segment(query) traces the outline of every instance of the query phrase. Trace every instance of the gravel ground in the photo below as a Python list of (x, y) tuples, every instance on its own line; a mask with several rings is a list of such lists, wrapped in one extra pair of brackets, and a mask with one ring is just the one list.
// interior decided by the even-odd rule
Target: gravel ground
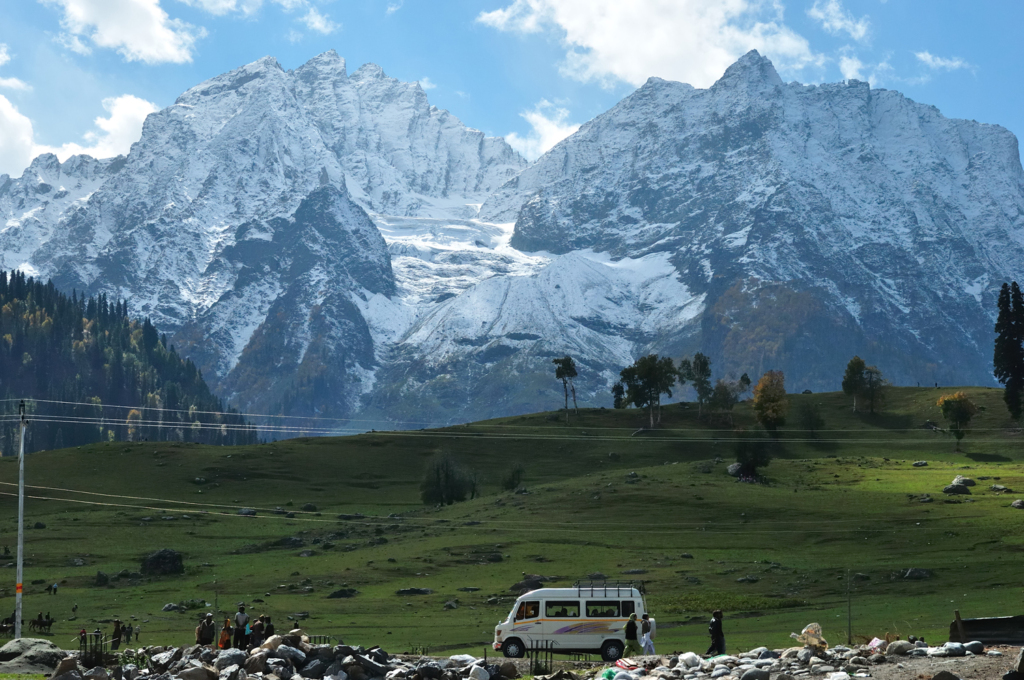
[[(964, 680), (1000, 680), (1012, 667), (1021, 648), (1014, 646), (986, 646), (986, 650), (1002, 651), (1003, 657), (993, 657), (985, 655), (954, 658), (928, 657), (903, 657), (889, 656), (887, 663), (866, 667), (874, 680), (929, 680), (940, 671), (947, 670)], [(581, 676), (608, 667), (608, 663), (598, 661), (586, 662), (572, 661), (556, 655), (554, 665), (556, 670), (561, 669), (570, 670)], [(529, 675), (529, 659), (517, 659), (513, 660), (522, 675)], [(489, 657), (489, 663), (501, 663), (509, 660), (497, 653), (494, 658)], [(804, 675), (806, 680), (819, 680), (825, 676)], [(639, 657), (638, 659), (653, 661), (660, 657)]]
[(985, 655), (954, 658), (904, 657), (889, 657), (888, 663), (870, 667), (871, 677), (880, 680), (928, 680), (939, 671), (946, 670), (965, 680), (998, 680), (1010, 670), (1021, 648), (1013, 646), (990, 646), (987, 650), (996, 650), (1003, 653), (1003, 657), (990, 657)]

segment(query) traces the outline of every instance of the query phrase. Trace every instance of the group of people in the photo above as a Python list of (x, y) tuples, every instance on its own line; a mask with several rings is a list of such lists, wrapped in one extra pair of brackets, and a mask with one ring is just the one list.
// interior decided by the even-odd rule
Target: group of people
[[(655, 655), (655, 649), (653, 641), (656, 635), (656, 621), (645, 612), (638, 621), (636, 614), (632, 613), (625, 626), (626, 645), (623, 656)], [(707, 656), (713, 656), (725, 654), (726, 650), (723, 626), (723, 610), (714, 610), (708, 628), (711, 639), (711, 645), (705, 654)]]
[(135, 640), (137, 643), (141, 632), (141, 624), (136, 624), (134, 627), (131, 623), (125, 624), (118, 619), (114, 620), (114, 629), (111, 635), (110, 643), (111, 645), (111, 650), (118, 650), (122, 640), (126, 645), (131, 643), (134, 634)]
[(655, 655), (654, 641), (656, 634), (656, 621), (645, 612), (638, 621), (637, 614), (631, 613), (625, 626), (626, 646), (625, 655)]
[(232, 619), (225, 619), (218, 638), (212, 613), (207, 613), (195, 630), (196, 644), (208, 646), (213, 646), (216, 638), (216, 646), (221, 649), (228, 649), (233, 647), (238, 649), (247, 650), (257, 647), (274, 634), (275, 629), (270, 616), (260, 615), (254, 622), (245, 611), (245, 607), (240, 605), (237, 612)]

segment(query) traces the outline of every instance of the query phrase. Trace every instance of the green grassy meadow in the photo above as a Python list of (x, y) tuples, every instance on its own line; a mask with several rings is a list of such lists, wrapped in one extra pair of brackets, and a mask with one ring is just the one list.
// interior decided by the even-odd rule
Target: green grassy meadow
[[(42, 611), (58, 618), (52, 638), (67, 646), (81, 627), (110, 629), (113, 617), (142, 624), (141, 644), (186, 643), (204, 607), (187, 613), (161, 612), (165, 603), (201, 598), (228, 614), (241, 601), (273, 616), (280, 631), (300, 621), (304, 630), (399, 652), (425, 647), (433, 653), (482, 652), (515, 599), (508, 589), (526, 573), (554, 577), (551, 585), (568, 585), (592, 572), (647, 581), (649, 607), (659, 623), (658, 650), (705, 650), (710, 609), (724, 608), (729, 652), (762, 645), (786, 647), (789, 633), (817, 620), (831, 643), (846, 642), (848, 582), (855, 635), (914, 634), (944, 640), (955, 608), (965, 617), (1020, 614), (1024, 584), (1024, 513), (1008, 505), (1023, 494), (997, 495), (987, 489), (993, 482), (1024, 492), (1024, 436), (1009, 421), (998, 389), (964, 388), (983, 409), (957, 454), (952, 437), (923, 427), (927, 419), (943, 426), (935, 401), (946, 390), (898, 388), (881, 415), (854, 414), (843, 394), (791, 395), (791, 425), (781, 430), (767, 486), (737, 483), (724, 470), (734, 458), (733, 429), (754, 427), (748, 403), (737, 405), (733, 426), (717, 430), (699, 425), (694, 404), (669, 405), (656, 432), (636, 432), (646, 419), (641, 411), (583, 410), (567, 424), (557, 411), (435, 430), (302, 439), (235, 448), (166, 443), (114, 443), (32, 454), (27, 459), (25, 618)], [(448, 452), (483, 475), (482, 496), (444, 509), (423, 507), (417, 487), (427, 459)], [(138, 571), (141, 556), (166, 546), (185, 553), (186, 574), (172, 577), (116, 580), (97, 588), (96, 572)], [(17, 459), (0, 459), (1, 545), (15, 546)], [(801, 430), (795, 413), (803, 400), (819, 404), (825, 424), (815, 437)], [(527, 495), (500, 491), (497, 481), (513, 461), (525, 465)], [(970, 497), (945, 498), (940, 490), (959, 473), (979, 480)], [(0, 613), (14, 608), (14, 568), (0, 587)], [(933, 578), (921, 581), (894, 579), (893, 572), (912, 567), (934, 570)], [(434, 595), (400, 597), (397, 588), (431, 588)], [(351, 599), (326, 598), (341, 587), (359, 590)], [(305, 544), (286, 548), (275, 541), (298, 536)], [(258, 508), (258, 517), (237, 516), (241, 507)], [(43, 592), (53, 582), (62, 583), (55, 597)], [(458, 608), (445, 611), (443, 603), (457, 598)]]

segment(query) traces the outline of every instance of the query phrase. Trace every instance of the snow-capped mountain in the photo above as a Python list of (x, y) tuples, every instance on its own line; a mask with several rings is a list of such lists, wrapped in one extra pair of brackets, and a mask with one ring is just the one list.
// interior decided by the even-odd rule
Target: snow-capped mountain
[(608, 405), (610, 383), (624, 365), (649, 351), (679, 357), (700, 349), (712, 356), (718, 374), (785, 369), (790, 389), (836, 388), (847, 359), (856, 352), (901, 383), (989, 383), (994, 296), (1002, 280), (1024, 278), (1024, 180), (1015, 137), (1001, 127), (943, 118), (936, 109), (855, 81), (817, 86), (782, 83), (770, 62), (752, 51), (706, 91), (655, 78), (529, 166), (501, 139), (487, 137), (430, 104), (420, 86), (393, 80), (372, 64), (348, 74), (342, 59), (331, 51), (290, 72), (269, 57), (207, 81), (150, 118), (128, 157), (109, 160), (38, 158), (19, 179), (0, 176), (0, 264), (52, 277), (62, 287), (127, 297), (134, 313), (150, 316), (200, 368), (217, 391), (246, 411), (352, 418), (352, 429), (420, 426), (554, 408), (562, 397), (550, 361), (569, 352), (580, 365), (580, 404)]
[(836, 388), (845, 361), (857, 352), (901, 383), (990, 384), (994, 300), (1001, 282), (1024, 275), (1024, 183), (1016, 137), (1002, 127), (944, 118), (937, 109), (858, 81), (812, 86), (782, 82), (768, 59), (752, 51), (734, 64), (715, 85), (705, 90), (653, 78), (607, 113), (592, 120), (495, 193), (481, 209), (482, 219), (516, 220), (511, 245), (522, 250), (564, 253), (591, 248), (619, 258), (665, 253), (688, 289), (706, 297), (694, 342), (729, 372), (785, 369), (791, 387)]

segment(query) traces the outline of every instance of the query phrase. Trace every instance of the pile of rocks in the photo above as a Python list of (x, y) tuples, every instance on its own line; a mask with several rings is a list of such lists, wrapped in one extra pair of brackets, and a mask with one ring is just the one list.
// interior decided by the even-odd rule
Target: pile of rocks
[(63, 660), (50, 680), (368, 680), (379, 678), (395, 680), (510, 680), (519, 676), (515, 665), (511, 663), (487, 666), (472, 656), (456, 656), (449, 659), (405, 658), (394, 656), (377, 647), (367, 649), (345, 645), (311, 645), (308, 636), (298, 629), (285, 634), (272, 636), (263, 645), (248, 652), (236, 649), (218, 650), (203, 646), (142, 648), (138, 653), (148, 661), (145, 668), (132, 664), (107, 668), (81, 669), (74, 654)]
[(846, 680), (870, 677), (872, 666), (889, 662), (893, 656), (962, 656), (984, 653), (984, 645), (978, 641), (965, 644), (951, 643), (932, 649), (922, 642), (898, 641), (888, 644), (878, 640), (880, 644), (848, 647), (838, 646), (826, 651), (799, 647), (773, 650), (763, 647), (733, 656), (720, 656), (705, 660), (693, 652), (670, 657), (642, 657), (645, 667), (616, 673), (612, 680), (641, 680), (647, 678), (662, 680), (701, 680), (705, 679), (742, 680), (791, 680), (807, 676), (823, 677), (827, 680)]

